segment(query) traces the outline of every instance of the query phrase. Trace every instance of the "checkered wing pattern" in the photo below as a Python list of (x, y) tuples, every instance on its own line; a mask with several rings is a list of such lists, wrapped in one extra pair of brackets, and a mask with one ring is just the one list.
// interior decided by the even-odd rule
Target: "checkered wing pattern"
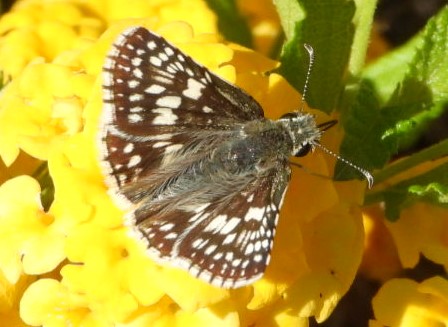
[[(120, 35), (108, 55), (103, 70), (103, 95), (104, 109), (102, 125), (101, 145), (107, 154), (107, 160), (111, 163), (109, 175), (119, 187), (150, 173), (161, 166), (163, 159), (168, 160), (169, 154), (180, 149), (192, 149), (188, 154), (209, 152), (215, 145), (215, 141), (230, 137), (229, 126), (234, 126), (251, 120), (263, 118), (263, 111), (257, 102), (244, 91), (222, 80), (162, 38), (142, 27), (135, 27), (127, 30)], [(144, 161), (144, 166), (139, 164)]]
[[(281, 205), (286, 189), (289, 178), (289, 170), (281, 171), (273, 171), (263, 178), (254, 179), (245, 185), (240, 192), (232, 192), (223, 200), (215, 197), (189, 211), (178, 207), (166, 210), (170, 203), (160, 206), (153, 206), (143, 216), (136, 212), (138, 230), (148, 242), (151, 256), (162, 261), (166, 261), (175, 266), (188, 270), (192, 275), (216, 286), (227, 288), (234, 288), (246, 285), (260, 278), (269, 262), (272, 245)], [(148, 212), (152, 218), (146, 219)]]
[(99, 143), (103, 168), (107, 183), (117, 204), (127, 211), (127, 222), (146, 243), (151, 257), (188, 271), (193, 275), (216, 286), (231, 288), (243, 286), (261, 277), (268, 263), (279, 210), (288, 183), (290, 171), (286, 159), (263, 172), (240, 175), (228, 172), (213, 161), (215, 149), (237, 137), (247, 122), (265, 121), (262, 109), (256, 101), (242, 90), (228, 83), (215, 75), (160, 37), (141, 27), (134, 27), (123, 32), (114, 43), (103, 68), (103, 96), (104, 108), (100, 126)]

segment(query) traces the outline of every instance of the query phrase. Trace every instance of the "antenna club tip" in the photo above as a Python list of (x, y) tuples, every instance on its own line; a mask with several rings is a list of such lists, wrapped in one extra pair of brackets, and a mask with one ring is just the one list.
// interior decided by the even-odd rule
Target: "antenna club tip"
[(314, 55), (314, 50), (312, 46), (306, 43), (303, 44), (304, 47), (312, 57), (313, 53)]
[(372, 188), (374, 183), (374, 179), (372, 175), (368, 171), (364, 171), (363, 174), (365, 177), (368, 183), (368, 188), (370, 189)]

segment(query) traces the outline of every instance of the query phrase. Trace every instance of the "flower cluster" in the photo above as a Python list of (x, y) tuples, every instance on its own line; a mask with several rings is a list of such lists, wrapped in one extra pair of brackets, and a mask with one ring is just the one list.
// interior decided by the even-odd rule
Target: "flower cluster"
[[(123, 2), (118, 0), (70, 1), (23, 0), (0, 19), (0, 66), (6, 85), (0, 95), (0, 183), (0, 313), (0, 321), (9, 326), (150, 326), (154, 325), (229, 326), (277, 325), (282, 326), (308, 326), (308, 317), (315, 316), (317, 321), (325, 321), (352, 283), (360, 264), (367, 271), (375, 270), (366, 258), (374, 226), (365, 241), (361, 206), (366, 183), (357, 181), (337, 183), (315, 175), (331, 175), (335, 160), (317, 151), (300, 162), (305, 167), (312, 167), (313, 175), (302, 169), (295, 169), (282, 210), (270, 264), (263, 278), (249, 286), (232, 290), (220, 289), (204, 283), (177, 269), (156, 264), (147, 257), (141, 243), (130, 237), (121, 212), (109, 197), (99, 165), (96, 143), (99, 117), (102, 109), (101, 70), (106, 54), (117, 35), (129, 26), (143, 26), (160, 34), (215, 73), (249, 92), (263, 107), (268, 117), (275, 118), (300, 106), (300, 95), (279, 75), (271, 72), (279, 64), (254, 51), (223, 41), (216, 28), (217, 18), (202, 0), (168, 0)], [(399, 246), (393, 267), (413, 265), (419, 252), (446, 265), (446, 212), (431, 207), (417, 206), (417, 210), (404, 213), (424, 230), (418, 242), (410, 241), (413, 230), (404, 218), (402, 226), (394, 225), (384, 229)], [(379, 323), (393, 325), (397, 318), (387, 311), (391, 297), (403, 287), (410, 296), (399, 305), (403, 308), (413, 300), (416, 310), (408, 312), (410, 318), (419, 314), (418, 309), (429, 311), (446, 305), (446, 299), (438, 289), (447, 287), (443, 280), (431, 279), (420, 284), (399, 280), (389, 281), (374, 302)], [(243, 9), (251, 15), (257, 47), (266, 53), (279, 29), (278, 19), (270, 6), (258, 7), (248, 1)], [(42, 179), (32, 174), (39, 168), (47, 167), (54, 189), (47, 209)], [(326, 131), (322, 141), (330, 148), (336, 148), (342, 137), (340, 129)], [(373, 221), (374, 211), (364, 211), (364, 223), (368, 226)], [(423, 297), (431, 297), (432, 303), (421, 304)], [(437, 219), (428, 222), (428, 209)], [(316, 112), (317, 121), (325, 120), (321, 113)], [(370, 246), (370, 252), (380, 257)]]
[[(376, 280), (384, 284), (373, 299), (372, 304), (376, 320), (372, 322), (372, 326), (417, 326), (446, 325), (448, 321), (448, 281), (439, 276), (426, 278), (422, 281), (420, 276), (419, 282), (411, 278), (399, 277), (405, 273), (406, 269), (411, 269), (419, 265), (422, 257), (446, 270), (448, 266), (448, 214), (447, 209), (426, 203), (418, 202), (402, 210), (398, 222), (387, 222), (383, 208), (379, 205), (368, 206), (363, 212), (363, 217), (366, 235), (365, 248), (360, 273), (370, 279)], [(441, 159), (427, 164), (421, 165), (391, 179), (391, 183), (395, 183), (407, 178), (420, 174), (448, 160)]]

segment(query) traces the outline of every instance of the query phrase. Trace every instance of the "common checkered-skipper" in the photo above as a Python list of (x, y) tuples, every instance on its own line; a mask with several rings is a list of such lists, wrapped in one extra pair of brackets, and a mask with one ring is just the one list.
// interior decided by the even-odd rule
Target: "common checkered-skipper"
[(303, 155), (318, 144), (322, 131), (334, 123), (331, 122), (317, 126), (312, 115), (302, 112), (289, 113), (276, 121), (266, 119), (259, 104), (248, 94), (218, 77), (160, 37), (142, 27), (133, 27), (123, 32), (114, 43), (103, 67), (103, 96), (104, 108), (100, 128), (101, 159), (108, 186), (118, 205), (127, 211), (126, 220), (131, 228), (146, 242), (149, 255), (159, 262), (168, 262), (215, 286), (233, 288), (244, 286), (260, 278), (268, 264), (280, 208), (290, 177), (289, 157)]

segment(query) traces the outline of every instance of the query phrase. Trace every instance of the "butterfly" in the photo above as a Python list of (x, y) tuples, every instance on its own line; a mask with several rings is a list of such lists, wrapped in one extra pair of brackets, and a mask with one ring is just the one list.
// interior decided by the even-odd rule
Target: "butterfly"
[(291, 174), (289, 156), (304, 156), (318, 144), (323, 131), (333, 125), (334, 120), (317, 126), (313, 115), (300, 111), (289, 113), (274, 121), (266, 118), (260, 105), (246, 92), (217, 76), (161, 37), (143, 27), (132, 27), (121, 33), (113, 44), (103, 66), (103, 110), (99, 130), (100, 159), (107, 184), (114, 200), (126, 213), (126, 222), (146, 245), (149, 256), (158, 262), (165, 263), (186, 270), (194, 276), (215, 286), (226, 288), (236, 288), (250, 284), (262, 276), (269, 262), (279, 214)]

